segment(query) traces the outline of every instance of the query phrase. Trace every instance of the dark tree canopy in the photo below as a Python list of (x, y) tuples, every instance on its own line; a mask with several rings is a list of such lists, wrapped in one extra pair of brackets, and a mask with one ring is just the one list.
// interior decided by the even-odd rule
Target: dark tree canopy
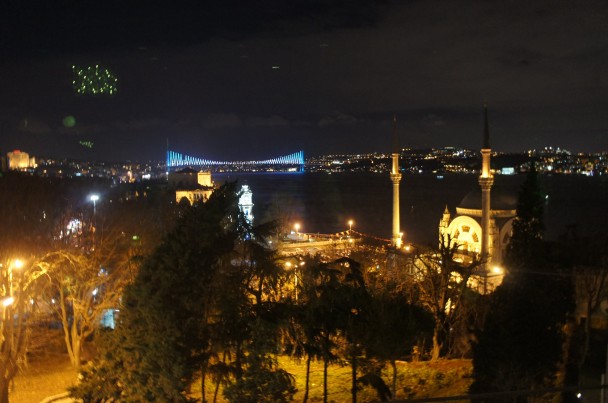
[(538, 174), (533, 163), (520, 189), (517, 210), (517, 216), (513, 223), (513, 230), (511, 239), (507, 250), (506, 261), (507, 265), (513, 269), (520, 269), (526, 266), (539, 264), (541, 261), (541, 253), (543, 233), (545, 228), (543, 219), (545, 198), (540, 186)]
[[(473, 347), (474, 381), (470, 389), (471, 393), (523, 390), (546, 386), (552, 386), (562, 357), (565, 337), (563, 328), (573, 307), (571, 280), (561, 263), (554, 258), (550, 245), (542, 240), (543, 222), (542, 217), (544, 201), (535, 170), (533, 166), (521, 188), (518, 207), (518, 216), (513, 225), (513, 233), (506, 260), (507, 273), (502, 283), (490, 297), (488, 314), (483, 328), (478, 335), (478, 341)], [(509, 396), (505, 401), (513, 401)]]
[[(182, 211), (182, 216), (158, 248), (143, 264), (133, 284), (124, 293), (120, 319), (116, 330), (110, 337), (103, 361), (89, 374), (91, 378), (75, 391), (75, 395), (90, 399), (103, 396), (96, 396), (93, 385), (100, 382), (109, 382), (119, 386), (121, 390), (113, 392), (120, 395), (122, 401), (188, 401), (185, 392), (201, 362), (202, 352), (206, 349), (209, 342), (206, 324), (202, 319), (217, 291), (213, 285), (218, 274), (230, 261), (230, 255), (239, 236), (239, 217), (234, 184), (228, 184), (215, 191), (206, 203), (200, 203)], [(99, 374), (117, 377), (115, 381), (95, 378)], [(104, 370), (107, 366), (119, 368), (115, 371)]]

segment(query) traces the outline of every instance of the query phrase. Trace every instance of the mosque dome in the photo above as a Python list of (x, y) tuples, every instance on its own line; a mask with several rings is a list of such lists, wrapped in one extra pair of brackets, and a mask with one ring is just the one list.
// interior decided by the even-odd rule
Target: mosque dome
[[(491, 215), (498, 217), (511, 217), (515, 216), (518, 202), (518, 195), (516, 190), (501, 186), (496, 186), (492, 188), (490, 197), (491, 203)], [(466, 195), (459, 204), (456, 209), (458, 214), (463, 214), (475, 216), (481, 216), (481, 198), (482, 200), (481, 194), (482, 192), (480, 187), (474, 187), (473, 190)]]

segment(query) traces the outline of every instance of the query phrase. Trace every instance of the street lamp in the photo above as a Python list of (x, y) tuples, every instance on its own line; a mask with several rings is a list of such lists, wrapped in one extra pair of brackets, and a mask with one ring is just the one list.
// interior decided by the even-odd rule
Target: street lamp
[(300, 225), (299, 223), (295, 223), (294, 226), (295, 232), (296, 230), (296, 234), (299, 238), (299, 233)]
[(10, 296), (8, 297), (6, 297), (1, 300), (2, 306), (5, 308), (13, 304), (14, 300), (14, 297)]
[(352, 227), (353, 223), (354, 223), (352, 219), (348, 221), (349, 229), (349, 238), (351, 235), (352, 231)]
[[(9, 295), (12, 299), (12, 293), (13, 273), (13, 269), (15, 269), (19, 270), (23, 268), (24, 264), (24, 262), (20, 259), (18, 258), (11, 261), (8, 266), (8, 279), (9, 283), (8, 285), (9, 291)], [(4, 305), (7, 306), (9, 305)]]
[(89, 196), (89, 200), (93, 202), (94, 212), (94, 216), (96, 213), (96, 203), (99, 199), (99, 195), (97, 194), (92, 194)]

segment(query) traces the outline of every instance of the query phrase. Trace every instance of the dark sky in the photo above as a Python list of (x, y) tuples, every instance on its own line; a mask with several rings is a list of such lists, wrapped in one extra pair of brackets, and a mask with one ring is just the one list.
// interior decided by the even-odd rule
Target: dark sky
[[(0, 150), (22, 149), (36, 155), (114, 160), (163, 160), (167, 138), (171, 149), (194, 156), (223, 160), (262, 159), (303, 150), (306, 155), (390, 151), (392, 114), (397, 114), (401, 146), (414, 148), (444, 146), (479, 148), (482, 138), (484, 101), (488, 102), (493, 150), (509, 152), (554, 145), (575, 151), (608, 151), (608, 2), (591, 0), (479, 1), (259, 0), (185, 1), (95, 0), (2, 0), (0, 7)], [(97, 64), (107, 67), (118, 79), (117, 95), (77, 95), (72, 86), (72, 65), (84, 66)], [(73, 128), (61, 123), (67, 115), (76, 118)], [(93, 141), (92, 150), (78, 143), (83, 141)]]

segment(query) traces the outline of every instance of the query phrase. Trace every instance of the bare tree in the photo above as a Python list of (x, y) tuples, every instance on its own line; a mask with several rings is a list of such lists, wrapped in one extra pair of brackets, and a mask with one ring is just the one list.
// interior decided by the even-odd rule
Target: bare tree
[(604, 256), (598, 266), (580, 266), (575, 268), (574, 275), (574, 282), (577, 301), (583, 303), (583, 314), (585, 315), (584, 330), (584, 342), (580, 360), (579, 367), (582, 368), (588, 355), (590, 343), (592, 315), (599, 307), (602, 301), (608, 297), (608, 257)]
[(28, 322), (36, 305), (32, 303), (38, 292), (39, 283), (37, 279), (44, 274), (44, 270), (39, 267), (29, 265), (18, 260), (6, 260), (0, 266), (0, 287), (2, 294), (1, 304), (2, 316), (0, 323), (0, 403), (8, 402), (8, 391), (10, 383), (18, 371), (20, 363), (24, 361), (27, 346), (28, 332)]
[(479, 260), (473, 259), (471, 263), (464, 264), (454, 261), (454, 256), (459, 247), (448, 238), (443, 239), (438, 249), (421, 250), (412, 260), (412, 269), (411, 286), (414, 290), (415, 297), (433, 316), (435, 324), (433, 334), (433, 343), (431, 359), (436, 360), (440, 357), (446, 346), (451, 329), (458, 318), (461, 299), (475, 268), (479, 266)]
[(56, 251), (46, 255), (39, 264), (46, 272), (50, 287), (46, 289), (47, 300), (50, 306), (58, 315), (62, 325), (65, 343), (71, 363), (75, 367), (79, 367), (81, 363), (81, 354), (83, 345), (86, 339), (99, 327), (102, 316), (108, 309), (118, 308), (121, 293), (126, 282), (128, 271), (107, 267), (94, 256), (83, 254), (77, 254), (67, 251)]

